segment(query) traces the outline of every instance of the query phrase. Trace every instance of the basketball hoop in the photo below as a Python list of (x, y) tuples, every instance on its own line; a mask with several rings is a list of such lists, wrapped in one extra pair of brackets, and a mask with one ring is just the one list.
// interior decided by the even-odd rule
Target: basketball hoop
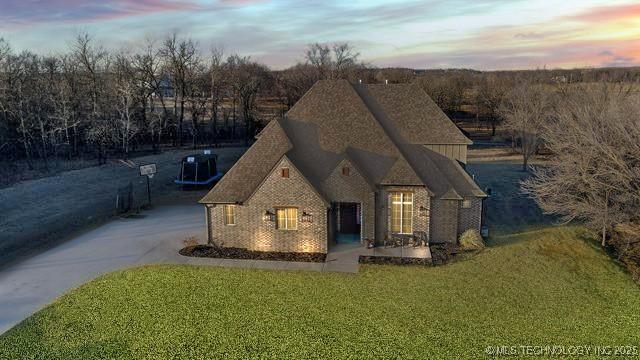
[(153, 164), (142, 165), (141, 164), (139, 168), (140, 172), (140, 176), (146, 176), (147, 180), (147, 190), (149, 206), (151, 204), (150, 193), (150, 186), (149, 179), (153, 178), (157, 170), (156, 167), (156, 163), (151, 163)]

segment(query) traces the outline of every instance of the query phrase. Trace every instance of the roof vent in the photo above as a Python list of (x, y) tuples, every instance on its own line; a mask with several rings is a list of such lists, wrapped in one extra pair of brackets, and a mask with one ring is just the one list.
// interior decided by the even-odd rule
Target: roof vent
[(385, 85), (389, 84), (388, 83), (388, 79), (385, 79)]
[(361, 85), (362, 83), (362, 79), (359, 79), (358, 81)]

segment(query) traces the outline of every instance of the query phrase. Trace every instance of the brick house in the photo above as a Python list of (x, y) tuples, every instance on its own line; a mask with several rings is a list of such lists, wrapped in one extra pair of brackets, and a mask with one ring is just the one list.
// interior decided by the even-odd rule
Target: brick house
[(459, 235), (467, 229), (480, 229), (483, 193), (464, 169), (468, 147), (471, 143), (420, 87), (412, 84), (390, 85), (353, 84), (345, 80), (318, 81), (287, 113), (282, 120), (272, 121), (258, 136), (256, 141), (211, 191), (200, 201), (206, 208), (208, 241), (220, 246), (237, 247), (263, 251), (304, 252), (326, 252), (331, 244), (371, 240), (380, 245), (393, 234), (411, 234), (420, 230), (432, 242), (456, 242)]

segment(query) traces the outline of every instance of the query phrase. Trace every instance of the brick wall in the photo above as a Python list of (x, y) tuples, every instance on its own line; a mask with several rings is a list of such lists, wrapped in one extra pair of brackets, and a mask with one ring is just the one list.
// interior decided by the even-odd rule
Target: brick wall
[(431, 215), (431, 236), (430, 241), (434, 243), (451, 242), (456, 242), (458, 233), (458, 212), (460, 200), (446, 200), (436, 199), (432, 202)]
[(470, 198), (471, 204), (471, 208), (462, 208), (462, 202), (460, 202), (459, 218), (458, 223), (458, 236), (468, 229), (474, 229), (480, 231), (481, 226), (482, 206), (482, 198)]
[[(389, 215), (391, 212), (391, 192), (413, 192), (413, 231), (424, 231), (430, 237), (430, 230), (429, 226), (430, 220), (428, 210), (430, 206), (430, 198), (428, 193), (424, 187), (412, 186), (384, 186), (380, 191), (378, 208), (379, 212), (377, 219), (378, 226), (376, 232), (376, 243), (380, 244), (386, 239), (390, 238), (391, 234), (391, 219)], [(425, 211), (419, 211), (422, 207)]]
[(432, 236), (431, 241), (435, 243), (444, 242), (457, 242), (459, 235), (469, 229), (475, 229), (479, 231), (481, 226), (482, 204), (482, 198), (469, 198), (471, 201), (471, 208), (462, 208), (462, 201), (454, 200), (434, 200), (432, 208), (432, 222), (431, 226), (432, 232)]
[[(246, 248), (251, 250), (264, 251), (303, 252), (327, 252), (327, 205), (313, 188), (285, 157), (281, 161), (268, 176), (256, 192), (245, 204), (236, 206), (236, 225), (224, 225), (223, 205), (216, 205), (210, 209), (210, 232), (212, 236), (211, 241), (221, 246)], [(286, 207), (298, 207), (298, 230), (284, 230), (276, 229), (276, 223), (271, 221), (264, 222), (263, 217), (266, 210), (275, 213), (275, 207)], [(303, 211), (313, 215), (313, 223), (306, 223), (301, 221)], [(289, 178), (283, 178), (280, 171), (285, 167), (289, 169)]]
[[(352, 203), (360, 203), (362, 213), (361, 236), (364, 239), (373, 239), (375, 228), (375, 194), (372, 188), (366, 180), (353, 165), (349, 160), (345, 159), (339, 163), (327, 179), (323, 182), (322, 187), (323, 193), (333, 203), (339, 202)], [(348, 167), (348, 175), (343, 174), (343, 167)]]
[[(330, 235), (327, 221), (328, 205), (285, 157), (274, 169), (250, 200), (242, 205), (236, 205), (236, 225), (224, 225), (223, 204), (208, 208), (209, 223), (209, 233), (213, 242), (222, 246), (244, 248), (261, 251), (306, 252), (326, 252)], [(344, 160), (322, 184), (322, 190), (329, 202), (343, 202), (360, 203), (362, 210), (362, 238), (374, 238), (379, 245), (390, 236), (390, 193), (395, 191), (412, 192), (414, 196), (413, 231), (426, 231), (431, 242), (456, 242), (459, 235), (467, 229), (481, 229), (482, 198), (471, 198), (471, 208), (462, 208), (462, 201), (452, 200), (432, 200), (424, 187), (410, 186), (384, 186), (376, 193), (348, 160)], [(278, 230), (274, 222), (266, 222), (262, 219), (266, 210), (275, 213), (275, 208), (285, 206), (298, 207), (298, 230)], [(313, 216), (313, 223), (302, 223), (301, 218), (304, 211)], [(285, 167), (289, 169), (289, 178), (283, 178), (280, 171)], [(350, 167), (349, 175), (345, 176), (341, 171), (344, 166)], [(421, 212), (421, 208), (431, 210)]]

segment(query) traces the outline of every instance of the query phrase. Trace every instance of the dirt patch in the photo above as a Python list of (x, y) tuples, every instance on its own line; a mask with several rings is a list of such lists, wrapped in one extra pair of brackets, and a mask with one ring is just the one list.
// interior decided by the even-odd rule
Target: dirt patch
[(308, 253), (286, 252), (270, 252), (254, 251), (241, 248), (225, 247), (225, 248), (206, 245), (196, 245), (194, 246), (187, 246), (179, 251), (180, 255), (194, 257), (217, 258), (255, 260), (285, 261), (300, 262), (324, 262), (326, 259), (326, 254), (322, 253)]

